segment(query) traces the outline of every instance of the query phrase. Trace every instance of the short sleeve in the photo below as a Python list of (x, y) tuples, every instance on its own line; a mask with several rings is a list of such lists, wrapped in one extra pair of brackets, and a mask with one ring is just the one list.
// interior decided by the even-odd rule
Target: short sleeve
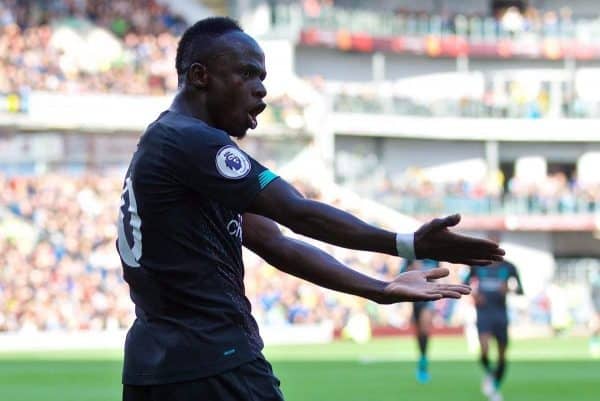
[(510, 271), (510, 275), (515, 278), (518, 277), (518, 273), (515, 265), (511, 263), (509, 263)]
[(278, 176), (255, 160), (241, 149), (222, 131), (207, 127), (201, 130), (186, 130), (178, 132), (177, 139), (169, 150), (167, 157), (171, 157), (175, 172), (189, 188), (238, 212), (244, 212), (256, 195), (270, 184)]

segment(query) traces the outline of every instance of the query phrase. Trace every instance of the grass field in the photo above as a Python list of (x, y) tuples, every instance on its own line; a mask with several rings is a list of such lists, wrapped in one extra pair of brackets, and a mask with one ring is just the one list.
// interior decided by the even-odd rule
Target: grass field
[[(269, 347), (265, 352), (282, 384), (287, 401), (434, 401), (485, 401), (479, 390), (481, 375), (475, 355), (469, 354), (463, 338), (436, 338), (432, 342), (431, 383), (424, 385), (416, 383), (414, 376), (416, 353), (412, 338), (377, 340), (364, 346), (342, 341), (327, 345)], [(120, 384), (121, 352), (117, 350), (103, 351), (81, 351), (30, 353), (0, 353), (0, 401), (107, 401), (120, 399), (121, 388)], [(600, 401), (600, 361), (589, 358), (586, 339), (545, 339), (541, 340), (513, 341), (506, 383), (503, 390), (505, 401)]]

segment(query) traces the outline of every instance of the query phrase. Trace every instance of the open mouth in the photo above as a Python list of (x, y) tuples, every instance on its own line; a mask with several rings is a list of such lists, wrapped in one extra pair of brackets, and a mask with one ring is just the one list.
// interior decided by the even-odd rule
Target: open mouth
[(260, 103), (254, 107), (249, 110), (248, 115), (248, 124), (251, 129), (255, 129), (257, 126), (257, 116), (266, 108), (266, 104), (262, 103)]

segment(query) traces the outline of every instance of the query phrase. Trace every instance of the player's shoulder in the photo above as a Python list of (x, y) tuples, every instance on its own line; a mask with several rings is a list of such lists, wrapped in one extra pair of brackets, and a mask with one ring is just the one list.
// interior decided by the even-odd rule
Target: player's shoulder
[(502, 263), (502, 265), (511, 270), (516, 270), (516, 266), (511, 261), (505, 260)]
[(163, 113), (153, 124), (150, 128), (170, 134), (173, 138), (181, 142), (182, 145), (191, 147), (202, 146), (208, 146), (218, 144), (226, 145), (234, 143), (226, 132), (210, 126), (201, 120), (190, 116), (169, 110)]
[(485, 267), (480, 265), (471, 265), (470, 268), (471, 275), (476, 276), (485, 275), (484, 268), (485, 270)]

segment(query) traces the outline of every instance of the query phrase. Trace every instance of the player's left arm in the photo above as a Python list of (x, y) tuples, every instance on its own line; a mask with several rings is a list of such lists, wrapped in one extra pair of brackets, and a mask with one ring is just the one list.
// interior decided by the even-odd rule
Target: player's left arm
[(523, 295), (524, 293), (523, 288), (520, 277), (515, 265), (511, 264), (510, 263), (511, 268), (510, 269), (510, 276), (515, 278), (515, 279), (517, 283), (517, 287), (515, 291), (515, 293), (519, 295)]
[(467, 274), (464, 278), (463, 280), (463, 284), (468, 285), (470, 284), (472, 279), (475, 274), (474, 273), (474, 269), (476, 269), (472, 266), (469, 266), (469, 269)]
[(243, 245), (257, 254), (270, 264), (282, 271), (329, 289), (359, 296), (384, 304), (407, 301), (426, 300), (435, 300), (443, 298), (458, 298), (469, 293), (471, 289), (466, 285), (438, 284), (434, 280), (449, 275), (449, 270), (440, 268), (424, 271), (412, 271), (401, 274), (389, 282), (378, 280), (363, 274), (346, 266), (327, 253), (305, 242), (285, 236), (272, 220), (255, 214), (245, 213), (243, 217)]
[(257, 194), (244, 210), (251, 213), (261, 215), (286, 226), (297, 233), (338, 246), (358, 250), (382, 253), (397, 256), (407, 256), (418, 259), (433, 259), (455, 263), (484, 265), (503, 260), (504, 251), (495, 242), (459, 234), (449, 229), (459, 224), (460, 214), (434, 219), (423, 225), (413, 233), (398, 234), (372, 225), (346, 212), (324, 203), (304, 198), (297, 190), (283, 179), (276, 179)]
[[(470, 266), (467, 274), (461, 282), (465, 285), (470, 285), (473, 279), (478, 278), (477, 275), (478, 271), (476, 266)], [(479, 291), (479, 282), (476, 287), (472, 287), (472, 292), (471, 294), (474, 299), (476, 305), (482, 305), (485, 303), (485, 299), (483, 295)]]

